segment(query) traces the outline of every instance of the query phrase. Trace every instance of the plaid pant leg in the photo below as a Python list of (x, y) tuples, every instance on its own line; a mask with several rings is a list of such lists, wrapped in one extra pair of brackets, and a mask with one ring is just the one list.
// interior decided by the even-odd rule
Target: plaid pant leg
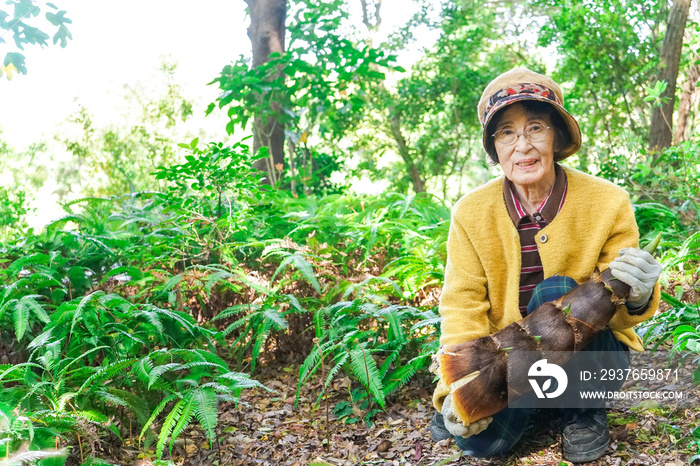
[[(503, 455), (514, 447), (528, 427), (533, 413), (531, 409), (506, 408), (493, 416), (493, 420), (489, 427), (481, 433), (467, 438), (455, 437), (455, 443), (466, 455), (484, 458)], [(528, 315), (546, 302), (554, 301), (574, 288), (579, 285), (571, 277), (563, 276), (553, 276), (542, 281), (535, 289), (527, 308)], [(587, 351), (613, 352), (618, 354), (615, 368), (629, 367), (629, 348), (617, 340), (610, 329), (606, 327), (604, 331), (598, 333), (583, 350)], [(551, 409), (553, 418), (565, 414), (562, 409)], [(612, 367), (605, 365), (606, 368)]]
[(455, 437), (455, 444), (467, 455), (482, 458), (487, 458), (503, 455), (513, 448), (520, 439), (529, 425), (533, 410), (529, 409), (506, 408), (493, 416), (493, 420), (485, 430), (478, 434), (467, 438), (459, 437)]
[(545, 303), (555, 300), (567, 293), (578, 286), (575, 280), (572, 277), (555, 275), (540, 282), (534, 290), (532, 297), (527, 307), (527, 313), (528, 315)]
[[(589, 361), (595, 361), (595, 366), (591, 369), (600, 374), (604, 370), (620, 370), (624, 371), (630, 367), (630, 350), (628, 346), (618, 340), (614, 335), (611, 329), (606, 327), (604, 330), (596, 334), (590, 342), (583, 348), (582, 352), (595, 352), (595, 358), (588, 358)], [(617, 379), (598, 381), (594, 380), (586, 381), (581, 381), (581, 390), (591, 391), (603, 388), (607, 391), (616, 391), (620, 389), (625, 380)]]
[[(606, 328), (595, 335), (592, 339), (581, 351), (596, 352), (595, 360), (596, 364), (595, 370), (599, 372), (604, 369), (627, 369), (630, 364), (629, 348), (617, 339), (610, 328)], [(569, 276), (553, 276), (542, 281), (535, 289), (531, 300), (528, 305), (527, 312), (529, 314), (546, 302), (556, 300), (579, 285)], [(601, 381), (582, 381), (579, 390), (600, 390)], [(623, 382), (614, 380), (603, 384), (606, 391), (615, 391), (619, 389)], [(568, 366), (575, 367), (576, 354)]]

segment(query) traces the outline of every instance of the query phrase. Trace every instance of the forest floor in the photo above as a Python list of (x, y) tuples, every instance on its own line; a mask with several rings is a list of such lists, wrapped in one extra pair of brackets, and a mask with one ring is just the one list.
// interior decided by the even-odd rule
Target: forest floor
[[(338, 403), (348, 400), (347, 380), (339, 379), (318, 408), (312, 407), (320, 393), (321, 386), (312, 384), (302, 389), (299, 405), (294, 409), (298, 367), (270, 363), (256, 377), (274, 392), (259, 389), (244, 392), (241, 399), (245, 404), (227, 404), (220, 407), (217, 444), (212, 448), (202, 433), (193, 427), (176, 443), (170, 458), (175, 465), (287, 465), (291, 466), (368, 465), (415, 465), (438, 466), (463, 464), (505, 466), (514, 465), (570, 465), (561, 456), (561, 424), (550, 419), (540, 419), (508, 457), (491, 460), (481, 460), (463, 456), (451, 439), (435, 442), (431, 441), (428, 428), (433, 412), (431, 400), (432, 384), (430, 380), (414, 380), (401, 390), (387, 409), (375, 416), (373, 424), (367, 427), (363, 421), (348, 423), (353, 414), (349, 406), (344, 421), (332, 413)], [(688, 446), (693, 437), (692, 431), (700, 424), (700, 386), (692, 384), (691, 373), (698, 362), (686, 361), (676, 383), (646, 387), (650, 390), (679, 390), (685, 392), (682, 400), (660, 403), (651, 400), (640, 402), (608, 402), (608, 416), (612, 440), (605, 455), (591, 465), (687, 465), (690, 457), (697, 454), (697, 446)], [(144, 466), (153, 464), (149, 458), (135, 459), (139, 449), (123, 445), (118, 464)], [(665, 369), (668, 358), (660, 353), (652, 357), (647, 354), (636, 363)]]

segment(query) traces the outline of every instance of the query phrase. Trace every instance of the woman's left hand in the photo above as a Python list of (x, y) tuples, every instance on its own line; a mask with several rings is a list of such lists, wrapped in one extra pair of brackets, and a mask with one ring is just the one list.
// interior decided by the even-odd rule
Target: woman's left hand
[(627, 301), (628, 308), (639, 308), (647, 304), (662, 270), (662, 266), (658, 263), (650, 253), (639, 249), (631, 248), (624, 248), (619, 251), (619, 256), (611, 263), (609, 267), (612, 271), (614, 277), (625, 283), (631, 287), (630, 295)]

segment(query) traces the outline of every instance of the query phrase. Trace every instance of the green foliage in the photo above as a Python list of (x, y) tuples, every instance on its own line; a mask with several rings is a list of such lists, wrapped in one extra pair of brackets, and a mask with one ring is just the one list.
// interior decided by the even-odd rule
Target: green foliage
[(171, 182), (166, 192), (181, 209), (195, 211), (207, 217), (223, 217), (225, 210), (239, 210), (241, 202), (236, 197), (246, 196), (255, 191), (260, 184), (260, 176), (251, 169), (251, 161), (265, 156), (264, 150), (253, 159), (247, 146), (240, 142), (229, 147), (222, 144), (210, 144), (204, 149), (197, 149), (199, 139), (195, 138), (190, 144), (179, 144), (180, 148), (190, 151), (191, 155), (185, 155), (186, 163), (157, 168), (154, 178)]
[(654, 317), (637, 328), (638, 333), (643, 337), (645, 344), (650, 345), (654, 350), (667, 341), (672, 340), (677, 329), (682, 326), (692, 326), (700, 321), (699, 307), (695, 304), (686, 304), (679, 300), (680, 296), (674, 297), (662, 291), (662, 299), (671, 306), (670, 309)]
[(636, 219), (643, 239), (649, 239), (661, 232), (663, 252), (660, 256), (661, 261), (668, 273), (688, 281), (695, 281), (700, 265), (700, 238), (698, 234), (700, 227), (700, 173), (697, 162), (699, 144), (697, 140), (690, 140), (666, 149), (655, 159), (651, 159), (642, 150), (633, 160), (622, 155), (611, 157), (601, 165), (601, 175), (614, 181), (626, 188), (633, 198)]
[(261, 385), (242, 374), (231, 372), (223, 360), (210, 351), (216, 333), (198, 326), (189, 314), (152, 305), (135, 305), (123, 297), (98, 291), (63, 303), (55, 309), (43, 331), (28, 346), (30, 353), (28, 362), (0, 367), (0, 383), (4, 388), (4, 401), (16, 403), (15, 410), (29, 413), (28, 418), (39, 420), (51, 428), (46, 419), (69, 423), (69, 434), (81, 433), (81, 423), (88, 422), (103, 430), (110, 430), (119, 437), (119, 432), (109, 420), (114, 408), (126, 409), (143, 427), (142, 435), (151, 433), (149, 429), (157, 417), (171, 401), (177, 401), (168, 414), (160, 431), (156, 452), (160, 458), (166, 437), (174, 441), (195, 416), (213, 443), (219, 400), (235, 401), (241, 389)]
[(700, 322), (695, 322), (696, 325), (679, 325), (674, 331), (674, 351), (684, 354), (689, 357), (695, 355), (694, 361), (698, 363), (698, 366), (693, 373), (693, 379), (695, 383), (700, 384)]
[[(212, 443), (216, 441), (217, 407), (221, 401), (237, 402), (240, 391), (261, 386), (247, 375), (230, 370), (223, 355), (253, 373), (262, 362), (286, 353), (305, 359), (300, 384), (322, 375), (324, 391), (337, 376), (350, 377), (363, 396), (348, 394), (367, 422), (387, 404), (387, 398), (417, 374), (425, 371), (435, 347), (438, 321), (433, 291), (441, 283), (449, 210), (433, 197), (393, 195), (379, 197), (331, 196), (298, 198), (259, 186), (249, 150), (244, 144), (199, 146), (197, 140), (179, 147), (186, 152), (185, 163), (159, 168), (155, 175), (168, 184), (163, 193), (137, 193), (126, 196), (84, 198), (64, 205), (65, 215), (42, 231), (5, 246), (7, 261), (0, 269), (0, 328), (25, 348), (14, 364), (0, 367), (0, 385), (7, 403), (42, 428), (54, 428), (38, 419), (53, 419), (62, 426), (59, 443), (68, 444), (87, 434), (121, 436), (129, 422), (140, 427), (143, 449), (152, 449), (160, 459), (189, 425), (198, 424)], [(326, 368), (319, 374), (319, 359), (325, 359)], [(107, 421), (117, 411), (118, 419)]]
[[(441, 1), (439, 36), (437, 41), (407, 73), (396, 76), (397, 82), (394, 90), (388, 86), (379, 89), (368, 99), (373, 109), (363, 125), (368, 131), (355, 132), (351, 154), (360, 161), (353, 173), (374, 180), (389, 181), (391, 190), (406, 192), (410, 189), (417, 191), (416, 177), (425, 182), (429, 192), (438, 193), (443, 198), (456, 198), (490, 175), (481, 143), (481, 127), (476, 110), (481, 91), (491, 79), (523, 61), (519, 43), (500, 46), (512, 32), (505, 26), (516, 22), (515, 13), (506, 6), (491, 5), (475, 1)], [(389, 157), (394, 152), (401, 157)]]
[[(325, 400), (335, 381), (347, 388), (347, 397), (332, 409), (341, 422), (371, 422), (413, 378), (425, 376), (439, 340), (438, 298), (443, 277), (450, 212), (444, 202), (489, 179), (494, 173), (485, 161), (476, 107), (481, 90), (495, 75), (519, 64), (544, 72), (542, 45), (560, 51), (554, 76), (566, 90), (568, 107), (580, 120), (586, 143), (576, 163), (630, 191), (643, 243), (660, 232), (665, 284), (681, 283), (678, 295), (662, 294), (670, 308), (641, 327), (646, 343), (654, 348), (673, 342), (674, 352), (696, 359), (700, 353), (698, 303), (683, 302), (683, 289), (696, 288), (700, 267), (698, 140), (671, 146), (653, 160), (642, 148), (646, 116), (659, 101), (663, 83), (654, 86), (664, 2), (534, 0), (523, 4), (445, 0), (432, 20), (427, 4), (413, 24), (431, 26), (439, 39), (408, 72), (397, 66), (394, 55), (407, 42), (396, 36), (377, 47), (367, 33), (349, 32), (346, 2), (301, 0), (290, 5), (288, 51), (255, 70), (244, 57), (225, 67), (214, 82), (223, 93), (212, 107), (227, 110), (229, 135), (248, 125), (256, 115), (284, 122), (290, 159), (277, 190), (262, 185), (252, 163), (267, 152), (253, 153), (245, 142), (204, 144), (188, 135), (186, 144), (170, 144), (179, 124), (192, 116), (192, 106), (172, 79), (175, 66), (164, 64), (168, 90), (152, 101), (131, 90), (137, 104), (127, 126), (96, 128), (88, 111), (76, 113), (60, 140), (72, 158), (59, 164), (60, 194), (65, 215), (35, 234), (23, 225), (30, 193), (47, 178), (33, 157), (46, 149), (37, 145), (21, 155), (2, 144), (0, 167), (16, 188), (0, 188), (0, 351), (0, 391), (0, 454), (13, 455), (25, 444), (33, 456), (47, 449), (100, 441), (106, 435), (123, 441), (135, 425), (141, 450), (161, 460), (190, 428), (200, 429), (214, 447), (220, 403), (239, 403), (243, 390), (265, 389), (251, 377), (272, 360), (298, 363), (297, 404), (303, 387), (320, 381), (315, 407)], [(387, 183), (393, 191), (377, 196), (352, 195), (329, 178), (334, 171)], [(67, 22), (61, 13), (46, 18), (60, 28)], [(685, 63), (690, 64), (693, 49), (684, 51)], [(2, 25), (12, 21), (0, 12)]]
[[(272, 55), (269, 61), (255, 68), (250, 67), (248, 58), (242, 56), (235, 62), (223, 68), (219, 77), (211, 81), (223, 91), (217, 102), (209, 106), (208, 113), (217, 107), (226, 108), (229, 119), (226, 129), (229, 134), (246, 127), (255, 114), (264, 121), (271, 117), (284, 124), (290, 147), (290, 158), (285, 176), (293, 185), (293, 191), (302, 193), (335, 191), (328, 179), (331, 173), (341, 167), (336, 160), (340, 153), (336, 144), (343, 135), (358, 125), (366, 111), (366, 94), (384, 79), (383, 68), (392, 66), (396, 58), (359, 40), (342, 35), (339, 31), (347, 25), (347, 4), (343, 1), (300, 0), (292, 3), (287, 30), (290, 36), (287, 49), (283, 55)], [(323, 143), (312, 144), (314, 136)]]
[(592, 2), (587, 1), (531, 0), (529, 4), (537, 14), (545, 18), (540, 24), (539, 43), (544, 46), (556, 46), (559, 59), (553, 77), (558, 83), (574, 83), (566, 95), (567, 106), (577, 118), (582, 129), (588, 140), (577, 156), (581, 168), (588, 171), (589, 165), (605, 161), (609, 156), (620, 153), (620, 141), (633, 135), (641, 146), (648, 133), (647, 123), (651, 108), (645, 102), (645, 85), (656, 81), (662, 39), (660, 33), (668, 15), (668, 3), (664, 1), (603, 0)]
[[(61, 422), (54, 418), (49, 417), (45, 419), (32, 418), (16, 413), (6, 403), (0, 403), (0, 454), (8, 460), (0, 462), (0, 464), (22, 464), (26, 461), (36, 461), (46, 458), (56, 458), (58, 462), (52, 464), (62, 464), (68, 454), (67, 450), (51, 450), (55, 445), (55, 439), (62, 436), (76, 426), (69, 423)], [(26, 447), (26, 451), (19, 453), (20, 447)]]
[[(320, 310), (314, 315), (315, 346), (300, 368), (297, 395), (297, 401), (302, 386), (324, 366), (324, 386), (317, 403), (342, 369), (346, 375), (351, 375), (364, 389), (364, 394), (360, 399), (354, 391), (351, 400), (361, 408), (368, 411), (368, 420), (372, 416), (374, 404), (383, 409), (386, 403), (386, 398), (408, 382), (411, 377), (428, 367), (432, 354), (436, 349), (435, 328), (428, 332), (426, 327), (435, 327), (437, 323), (437, 315), (430, 311), (422, 312), (413, 307), (393, 305), (378, 296), (359, 297), (351, 301), (343, 301)], [(392, 288), (396, 285), (387, 280)], [(375, 304), (372, 300), (380, 302)]]
[(23, 227), (26, 227), (25, 219), (28, 212), (29, 212), (27, 202), (28, 201), (26, 192), (22, 190), (11, 190), (0, 185), (0, 240), (4, 239), (8, 239), (12, 236), (17, 234), (22, 231)]
[[(42, 47), (50, 45), (48, 42), (51, 38), (54, 45), (60, 42), (61, 47), (65, 47), (68, 40), (72, 39), (72, 35), (67, 26), (73, 22), (65, 16), (67, 12), (59, 9), (53, 3), (46, 3), (37, 6), (32, 0), (7, 0), (4, 7), (0, 11), (0, 31), (5, 31), (0, 37), (0, 44), (6, 43), (4, 36), (11, 31), (14, 43), (18, 50), (24, 50), (24, 45), (38, 45)], [(11, 80), (13, 70), (23, 74), (27, 73), (24, 54), (17, 52), (6, 52), (2, 65), (2, 71), (0, 75), (7, 72), (7, 78)], [(56, 29), (52, 36), (35, 26), (36, 21), (32, 19), (40, 15), (42, 5), (54, 11), (47, 11), (44, 16), (48, 23)], [(7, 12), (10, 8), (14, 9), (12, 13)], [(50, 25), (46, 23), (43, 27)]]
[(155, 167), (175, 164), (181, 160), (173, 140), (193, 139), (185, 124), (193, 117), (193, 104), (178, 81), (177, 64), (163, 60), (158, 66), (158, 71), (149, 85), (155, 87), (155, 91), (143, 85), (125, 87), (121, 95), (123, 103), (118, 120), (103, 126), (95, 124), (94, 117), (85, 107), (81, 106), (67, 118), (56, 135), (54, 145), (58, 144), (61, 149), (51, 146), (50, 150), (66, 152), (51, 169), (58, 185), (57, 194), (61, 202), (85, 196), (105, 196), (120, 195), (148, 190), (162, 190), (163, 186), (150, 175)]
[[(700, 450), (700, 425), (698, 425), (691, 433), (692, 437), (689, 445), (692, 449), (693, 445), (699, 452)], [(700, 459), (700, 453), (694, 455), (688, 459), (689, 463), (691, 464), (699, 459)]]
[(683, 288), (679, 286), (679, 292), (676, 298), (662, 291), (662, 299), (670, 305), (669, 309), (659, 314), (641, 325), (638, 331), (647, 345), (651, 345), (652, 351), (664, 344), (672, 341), (671, 354), (677, 354), (684, 359), (689, 359), (698, 366), (692, 374), (693, 379), (696, 384), (700, 384), (700, 304), (696, 303), (692, 304), (685, 303), (680, 300)]

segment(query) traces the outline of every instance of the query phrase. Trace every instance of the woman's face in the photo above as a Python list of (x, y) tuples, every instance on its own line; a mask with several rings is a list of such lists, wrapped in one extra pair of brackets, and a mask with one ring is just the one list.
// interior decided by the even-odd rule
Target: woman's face
[[(507, 145), (495, 141), (495, 147), (499, 162), (507, 178), (517, 185), (525, 186), (546, 185), (554, 181), (554, 157), (553, 153), (554, 139), (554, 129), (549, 129), (543, 140), (531, 142), (524, 134), (519, 135), (515, 143)], [(552, 124), (548, 116), (536, 117), (529, 117), (521, 104), (511, 104), (503, 113), (496, 127), (496, 131), (504, 130), (520, 132), (536, 123), (550, 128)]]

